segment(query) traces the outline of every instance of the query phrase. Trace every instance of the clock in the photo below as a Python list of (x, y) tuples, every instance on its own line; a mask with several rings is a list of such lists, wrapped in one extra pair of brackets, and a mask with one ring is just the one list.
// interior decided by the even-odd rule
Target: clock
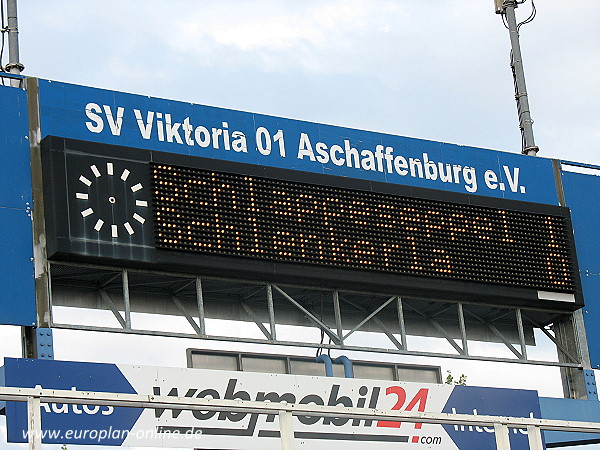
[(68, 141), (53, 137), (45, 140), (43, 152), (45, 201), (47, 234), (55, 236), (48, 244), (48, 257), (82, 261), (89, 257), (114, 262), (123, 258), (133, 259), (142, 262), (155, 260), (154, 226), (150, 161), (139, 157), (141, 150), (113, 146), (105, 147), (103, 152), (98, 152), (94, 144)]
[(99, 234), (114, 239), (122, 237), (132, 236), (145, 225), (149, 203), (144, 196), (146, 187), (135, 176), (129, 169), (120, 164), (113, 161), (102, 161), (102, 163), (89, 165), (88, 170), (78, 176), (81, 188), (73, 194), (79, 201), (81, 218)]

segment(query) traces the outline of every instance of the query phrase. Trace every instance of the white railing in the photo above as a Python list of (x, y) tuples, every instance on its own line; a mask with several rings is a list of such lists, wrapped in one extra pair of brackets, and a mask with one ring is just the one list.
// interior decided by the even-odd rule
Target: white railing
[(527, 429), (530, 450), (543, 450), (541, 430), (575, 432), (600, 433), (600, 423), (545, 419), (496, 416), (419, 412), (394, 411), (364, 408), (294, 404), (203, 398), (192, 398), (116, 393), (59, 390), (32, 388), (0, 387), (0, 400), (28, 402), (28, 422), (29, 450), (41, 450), (41, 403), (62, 403), (122, 407), (179, 409), (186, 410), (212, 410), (269, 414), (278, 414), (282, 449), (289, 450), (294, 449), (293, 415), (312, 416), (330, 416), (361, 419), (402, 421), (402, 422), (493, 427), (498, 450), (510, 450), (509, 435), (509, 428)]

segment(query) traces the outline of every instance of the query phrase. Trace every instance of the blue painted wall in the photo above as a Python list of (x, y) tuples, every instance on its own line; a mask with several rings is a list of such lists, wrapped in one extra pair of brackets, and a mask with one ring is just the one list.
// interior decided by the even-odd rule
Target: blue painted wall
[[(590, 422), (596, 422), (600, 421), (600, 402), (596, 401), (553, 398), (546, 398), (540, 397), (539, 400), (541, 411), (541, 417), (545, 419), (568, 420)], [(600, 434), (550, 431), (544, 431), (545, 440), (549, 448), (556, 447), (563, 447), (567, 445), (581, 445), (600, 442)], [(582, 447), (582, 450), (586, 450), (589, 447)]]
[(33, 263), (31, 211), (32, 197), (28, 132), (26, 93), (22, 89), (0, 86), (0, 234), (2, 241), (0, 248), (0, 324), (27, 325), (36, 325), (36, 316)]
[(568, 172), (562, 172), (562, 179), (566, 203), (571, 210), (577, 254), (585, 303), (584, 316), (592, 365), (595, 369), (600, 367), (600, 242), (598, 238), (600, 223), (600, 176)]

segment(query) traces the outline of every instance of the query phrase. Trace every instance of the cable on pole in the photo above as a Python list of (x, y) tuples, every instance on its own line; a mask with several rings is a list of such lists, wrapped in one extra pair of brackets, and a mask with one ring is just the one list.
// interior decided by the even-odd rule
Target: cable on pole
[(5, 21), (4, 0), (0, 0), (0, 32), (1, 36), (0, 51), (0, 72), (6, 72), (3, 64), (3, 59), (5, 44), (5, 34), (8, 30)]

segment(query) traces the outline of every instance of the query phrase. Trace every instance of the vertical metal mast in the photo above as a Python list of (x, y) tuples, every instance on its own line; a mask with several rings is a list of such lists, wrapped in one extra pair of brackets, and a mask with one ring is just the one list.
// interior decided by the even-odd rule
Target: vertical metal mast
[[(10, 73), (19, 75), (24, 69), (24, 65), (20, 63), (19, 52), (18, 30), (17, 9), (17, 0), (6, 0), (7, 10), (7, 24), (9, 51), (9, 61), (5, 68)], [(11, 81), (11, 85), (15, 86), (19, 86), (20, 82), (16, 80)]]
[(522, 153), (531, 156), (535, 156), (539, 149), (535, 144), (531, 117), (526, 86), (521, 52), (519, 38), (519, 26), (516, 21), (515, 10), (522, 1), (512, 0), (495, 0), (496, 13), (505, 16), (511, 43), (511, 64), (515, 85), (515, 96), (519, 118), (519, 126), (521, 130), (522, 138)]

